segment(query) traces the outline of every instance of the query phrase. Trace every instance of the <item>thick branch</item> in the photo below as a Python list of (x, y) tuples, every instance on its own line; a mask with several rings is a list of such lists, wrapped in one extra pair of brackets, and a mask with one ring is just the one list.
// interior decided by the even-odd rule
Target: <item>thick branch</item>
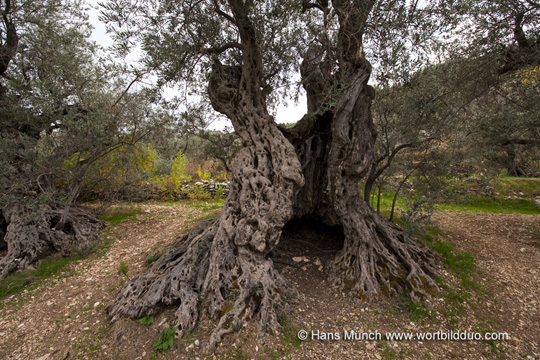
[(517, 42), (520, 48), (527, 49), (530, 47), (527, 39), (522, 27), (523, 17), (524, 19), (524, 14), (525, 13), (521, 12), (517, 14), (516, 15), (515, 20), (514, 35), (515, 39)]
[(207, 48), (202, 48), (202, 52), (206, 54), (219, 54), (225, 52), (226, 50), (235, 48), (241, 50), (242, 48), (241, 44), (237, 42), (232, 42), (232, 41), (224, 44), (220, 46)]
[(4, 75), (7, 69), (10, 62), (15, 55), (18, 47), (19, 40), (14, 23), (8, 18), (8, 15), (11, 10), (11, 4), (10, 0), (6, 0), (6, 5), (4, 10), (2, 14), (3, 21), (5, 25), (6, 29), (6, 40), (5, 44), (0, 45), (0, 74)]
[(221, 9), (217, 0), (213, 0), (213, 3), (215, 7), (215, 11), (216, 13), (230, 22), (234, 25), (238, 25), (237, 24), (234, 18), (230, 15), (221, 10)]
[(252, 97), (252, 101), (258, 105), (264, 103), (261, 91), (261, 80), (263, 72), (263, 67), (259, 47), (256, 40), (255, 30), (248, 16), (248, 10), (242, 0), (228, 0), (238, 29), (241, 40), (243, 60), (242, 69), (242, 79), (240, 85), (241, 90), (245, 91)]

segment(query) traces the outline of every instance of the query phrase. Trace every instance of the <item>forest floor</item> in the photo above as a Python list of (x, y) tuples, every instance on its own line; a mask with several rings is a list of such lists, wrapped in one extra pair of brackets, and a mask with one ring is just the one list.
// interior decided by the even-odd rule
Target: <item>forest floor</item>
[[(259, 338), (254, 327), (250, 325), (227, 337), (214, 356), (205, 357), (199, 354), (199, 341), (206, 339), (214, 323), (203, 317), (195, 331), (182, 339), (177, 339), (172, 349), (165, 355), (152, 349), (152, 344), (159, 339), (163, 329), (173, 323), (175, 308), (164, 309), (146, 322), (146, 326), (134, 320), (122, 319), (112, 325), (104, 310), (127, 279), (143, 272), (148, 260), (202, 218), (219, 213), (220, 203), (200, 202), (159, 203), (117, 206), (114, 210), (120, 217), (111, 216), (106, 234), (106, 243), (94, 253), (69, 265), (61, 272), (43, 281), (37, 288), (9, 296), (0, 303), (0, 359), (202, 359), (499, 359), (540, 359), (540, 224), (538, 215), (438, 212), (432, 217), (438, 229), (425, 239), (444, 254), (439, 270), (441, 290), (432, 309), (420, 307), (403, 298), (383, 298), (367, 303), (349, 298), (326, 282), (325, 265), (339, 247), (341, 239), (330, 230), (300, 225), (284, 234), (275, 258), (276, 267), (297, 286), (300, 296), (291, 313), (280, 317), (283, 327), (278, 333)], [(367, 333), (408, 332), (413, 333), (438, 332), (506, 332), (509, 340), (447, 341), (393, 341), (386, 337), (373, 341), (343, 339), (344, 330)], [(308, 331), (309, 339), (301, 342), (296, 335), (301, 330)], [(335, 340), (321, 340), (321, 336), (331, 333)], [(320, 335), (319, 340), (310, 338), (312, 333)]]

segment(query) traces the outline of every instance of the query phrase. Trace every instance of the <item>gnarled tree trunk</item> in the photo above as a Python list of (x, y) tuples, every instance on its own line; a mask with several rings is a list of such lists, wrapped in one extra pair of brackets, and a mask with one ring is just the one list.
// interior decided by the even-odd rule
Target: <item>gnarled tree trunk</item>
[[(87, 211), (77, 207), (71, 207), (67, 213), (62, 209), (54, 209), (44, 204), (36, 209), (31, 209), (19, 204), (4, 207), (1, 214), (3, 218), (0, 222), (6, 230), (0, 229), (0, 251), (4, 250), (5, 254), (0, 260), (0, 280), (13, 272), (26, 269), (33, 266), (40, 260), (50, 255), (58, 254), (66, 256), (89, 250), (99, 243), (104, 223), (96, 218)], [(64, 224), (62, 229), (56, 228), (64, 216)]]
[(376, 214), (360, 196), (357, 183), (366, 175), (369, 167), (376, 135), (371, 118), (370, 106), (374, 91), (367, 84), (370, 67), (356, 68), (356, 74), (352, 77), (334, 110), (305, 116), (294, 129), (281, 129), (295, 146), (303, 168), (306, 183), (294, 201), (295, 217), (309, 216), (318, 218), (330, 225), (342, 225), (345, 236), (345, 246), (336, 256), (330, 267), (329, 277), (334, 284), (358, 297), (368, 299), (381, 293), (388, 295), (402, 292), (417, 301), (429, 302), (437, 287), (430, 275), (434, 270), (434, 255), (419, 241), (407, 238), (405, 234)]
[[(212, 104), (216, 110), (228, 116), (242, 140), (244, 147), (235, 159), (229, 195), (219, 218), (201, 223), (177, 241), (163, 256), (141, 275), (131, 280), (119, 293), (107, 309), (114, 320), (121, 316), (139, 318), (156, 312), (159, 304), (178, 306), (175, 322), (181, 331), (190, 331), (196, 326), (201, 304), (210, 317), (218, 321), (205, 350), (212, 351), (224, 335), (240, 327), (246, 320), (255, 319), (261, 331), (278, 328), (277, 315), (296, 292), (275, 269), (268, 255), (278, 244), (283, 226), (294, 217), (312, 216), (330, 225), (341, 225), (345, 235), (345, 245), (330, 265), (329, 277), (339, 287), (365, 299), (381, 293), (407, 292), (413, 299), (429, 301), (437, 286), (430, 276), (434, 258), (420, 243), (406, 238), (404, 234), (383, 220), (360, 199), (357, 183), (366, 173), (371, 160), (376, 135), (369, 110), (374, 91), (367, 85), (371, 68), (361, 52), (361, 33), (373, 1), (354, 2), (337, 0), (333, 5), (340, 19), (339, 54), (340, 71), (328, 76), (328, 63), (316, 56), (303, 63), (302, 74), (308, 97), (309, 113), (292, 129), (279, 129), (268, 112), (261, 89), (262, 65), (255, 34), (242, 0), (229, 0), (229, 7), (241, 38), (242, 66), (226, 66), (215, 60), (208, 91)], [(336, 105), (326, 97), (332, 85), (339, 97)]]

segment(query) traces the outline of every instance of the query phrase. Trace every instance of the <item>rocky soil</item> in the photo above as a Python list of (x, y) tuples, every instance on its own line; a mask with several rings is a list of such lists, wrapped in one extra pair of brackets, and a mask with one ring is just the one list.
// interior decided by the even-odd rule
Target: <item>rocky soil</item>
[[(147, 204), (138, 206), (136, 219), (129, 219), (107, 230), (109, 245), (84, 259), (70, 265), (68, 270), (45, 281), (36, 289), (12, 296), (0, 304), (0, 359), (151, 359), (205, 359), (524, 359), (540, 359), (540, 224), (536, 215), (439, 213), (433, 218), (442, 231), (442, 239), (453, 243), (457, 250), (473, 253), (477, 265), (474, 278), (479, 287), (475, 290), (462, 290), (458, 280), (441, 265), (439, 275), (449, 289), (441, 291), (432, 310), (417, 307), (402, 298), (380, 299), (367, 303), (352, 299), (337, 291), (326, 281), (325, 264), (341, 245), (340, 235), (331, 229), (300, 225), (284, 233), (280, 246), (273, 256), (277, 268), (298, 287), (301, 296), (291, 307), (293, 311), (282, 316), (283, 329), (277, 333), (258, 338), (256, 331), (249, 325), (226, 339), (216, 354), (206, 357), (197, 351), (214, 324), (203, 316), (195, 332), (176, 342), (172, 350), (165, 355), (153, 351), (152, 344), (158, 339), (163, 328), (172, 325), (174, 309), (163, 309), (148, 327), (126, 318), (111, 325), (104, 310), (127, 278), (117, 269), (123, 261), (127, 267), (127, 277), (132, 277), (143, 271), (149, 255), (155, 254), (192, 226), (202, 217), (220, 210), (209, 204), (180, 202), (172, 204)], [(506, 332), (510, 339), (503, 341), (413, 341), (321, 339), (298, 340), (297, 334), (301, 330), (322, 334), (338, 334), (342, 336), (344, 331), (371, 332), (435, 332), (439, 331)]]

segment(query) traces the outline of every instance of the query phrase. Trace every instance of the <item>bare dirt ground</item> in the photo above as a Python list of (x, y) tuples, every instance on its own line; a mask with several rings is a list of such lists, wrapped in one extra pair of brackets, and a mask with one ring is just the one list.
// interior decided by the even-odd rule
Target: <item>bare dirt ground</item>
[[(163, 329), (173, 323), (174, 309), (165, 309), (157, 314), (153, 323), (147, 327), (126, 318), (111, 325), (104, 310), (127, 278), (118, 272), (119, 264), (124, 261), (129, 270), (126, 276), (131, 277), (143, 272), (148, 255), (158, 252), (205, 215), (201, 208), (177, 203), (170, 205), (145, 204), (139, 206), (137, 217), (112, 227), (106, 236), (111, 245), (70, 266), (68, 270), (45, 281), (36, 289), (13, 296), (0, 305), (0, 359), (148, 359), (154, 356), (158, 359), (455, 359), (540, 359), (540, 241), (538, 216), (530, 215), (438, 213), (434, 219), (443, 232), (442, 238), (454, 244), (457, 250), (472, 252), (476, 261), (475, 278), (481, 288), (467, 292), (461, 290), (458, 281), (441, 266), (439, 275), (454, 291), (443, 290), (430, 311), (412, 306), (403, 299), (380, 299), (367, 303), (354, 300), (337, 291), (326, 281), (325, 264), (340, 246), (340, 236), (330, 229), (300, 226), (285, 233), (274, 257), (275, 265), (299, 288), (300, 298), (292, 307), (294, 311), (282, 317), (283, 329), (278, 333), (259, 338), (251, 324), (226, 338), (216, 354), (206, 357), (199, 354), (199, 345), (211, 330), (213, 323), (204, 317), (194, 333), (178, 340), (166, 356), (151, 349)], [(500, 341), (391, 341), (387, 339), (371, 341), (309, 339), (302, 342), (296, 337), (299, 330), (342, 335), (344, 331), (371, 332), (435, 332), (440, 331), (507, 332), (510, 340)], [(454, 301), (457, 295), (462, 301)]]

